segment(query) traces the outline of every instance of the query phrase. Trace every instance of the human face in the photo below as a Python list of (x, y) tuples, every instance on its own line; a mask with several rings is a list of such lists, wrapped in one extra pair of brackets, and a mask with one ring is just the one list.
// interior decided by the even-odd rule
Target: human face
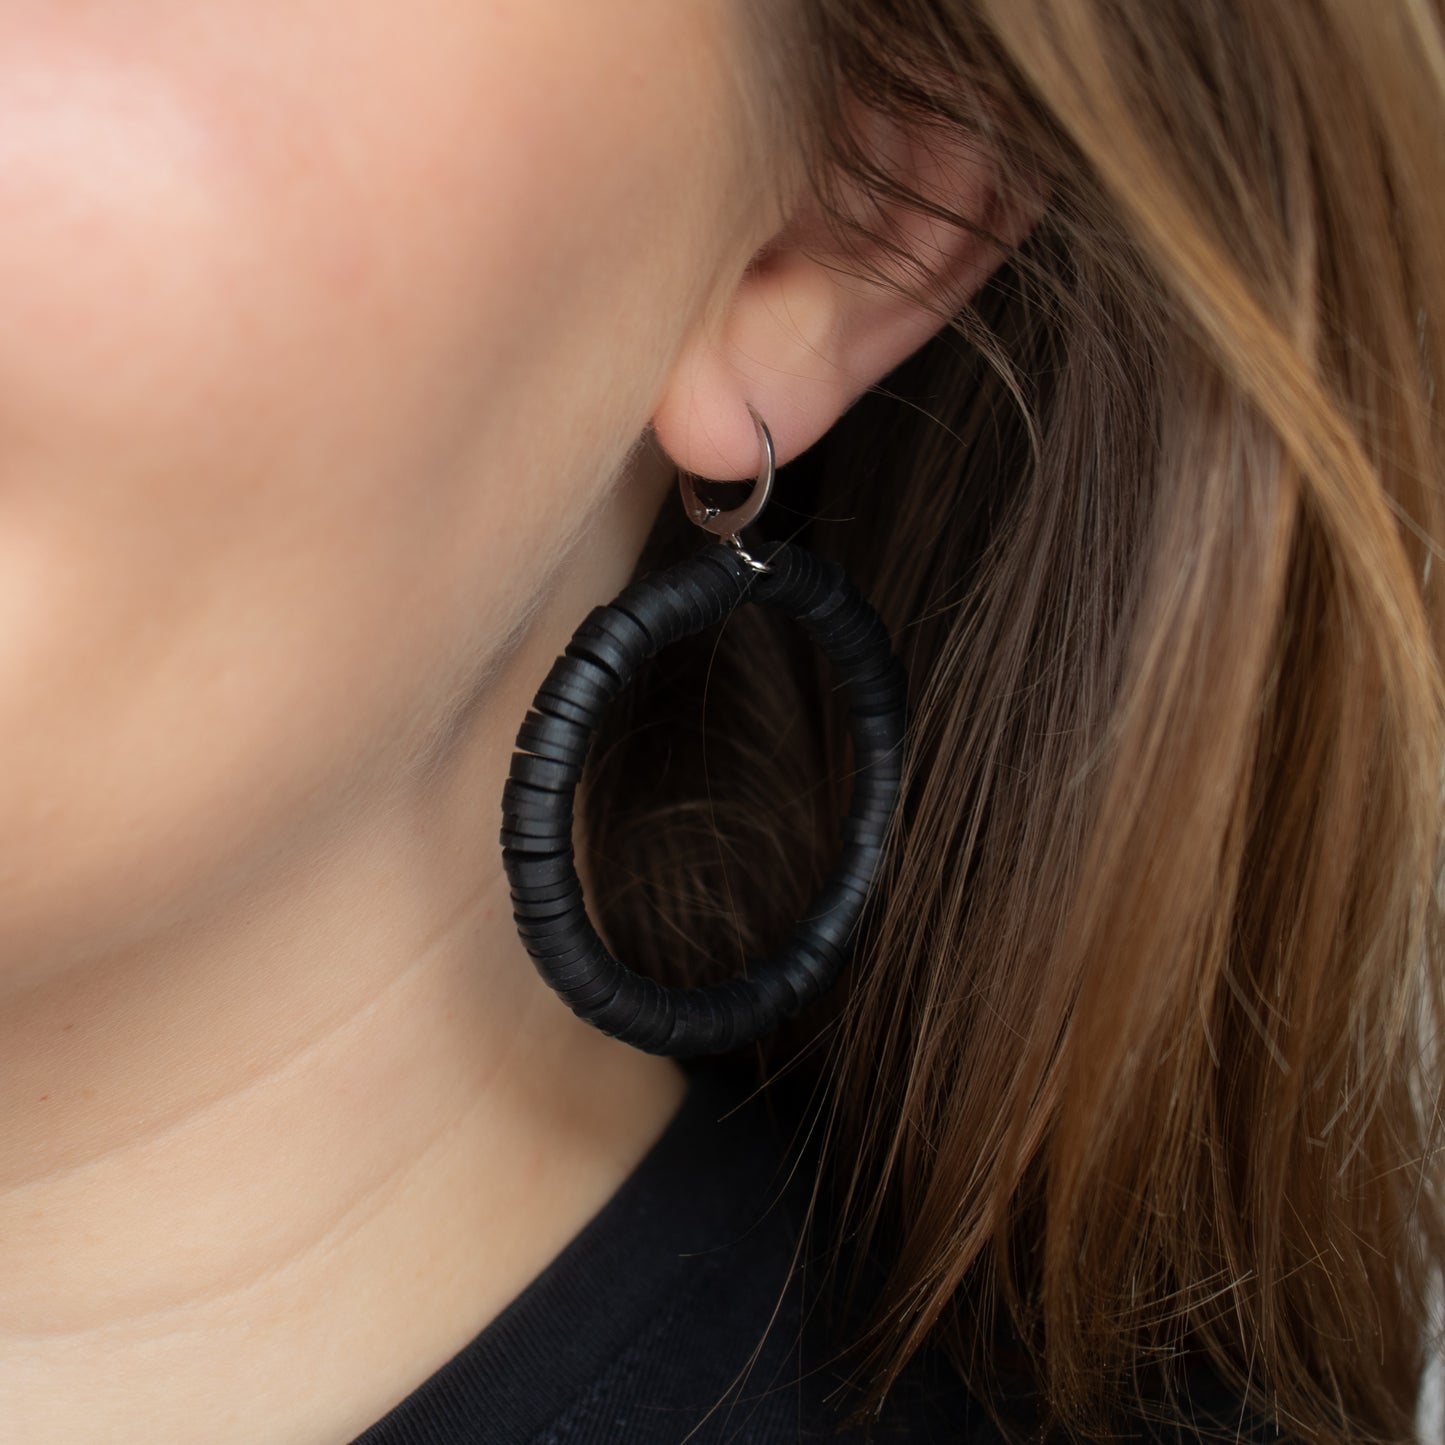
[(341, 8), (298, 0), (100, 0), (64, 5), (0, 0), (0, 756), (0, 990), (148, 933), (339, 826), (349, 811), (434, 764), (459, 702), (486, 684), (613, 492), (685, 330), (748, 258), (753, 176), (738, 97), (738, 18), (728, 0), (356, 0)]

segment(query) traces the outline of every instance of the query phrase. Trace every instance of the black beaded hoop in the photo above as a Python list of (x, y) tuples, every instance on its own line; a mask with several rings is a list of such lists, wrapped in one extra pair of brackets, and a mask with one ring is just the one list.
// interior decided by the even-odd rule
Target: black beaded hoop
[[(592, 609), (553, 665), (520, 728), (503, 797), (502, 853), (519, 933), (541, 976), (577, 1014), (600, 1030), (646, 1052), (676, 1056), (730, 1052), (759, 1038), (829, 988), (847, 961), (900, 790), (907, 673), (893, 652), (885, 625), (838, 565), (789, 542), (764, 543), (761, 563), (729, 545), (714, 545), (625, 588), (612, 603)], [(846, 686), (855, 763), (850, 808), (841, 825), (841, 850), (820, 891), (785, 945), (738, 977), (704, 988), (668, 988), (614, 959), (587, 918), (572, 849), (573, 800), (594, 731), (607, 705), (628, 685), (642, 662), (671, 643), (709, 627), (745, 600), (775, 607), (794, 617), (823, 649)]]

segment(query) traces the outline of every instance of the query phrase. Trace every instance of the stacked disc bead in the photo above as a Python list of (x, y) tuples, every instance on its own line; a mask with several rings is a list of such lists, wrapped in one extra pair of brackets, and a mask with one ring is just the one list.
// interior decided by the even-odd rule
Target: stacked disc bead
[[(837, 564), (780, 540), (758, 549), (767, 571), (757, 570), (730, 545), (712, 545), (627, 587), (613, 602), (593, 609), (551, 668), (520, 728), (503, 797), (502, 851), (518, 933), (542, 976), (580, 1017), (641, 1050), (675, 1056), (726, 1052), (750, 1043), (808, 1004), (832, 984), (845, 964), (882, 853), (885, 831), (899, 796), (907, 678), (881, 620)], [(745, 974), (705, 988), (666, 987), (614, 959), (587, 917), (572, 847), (574, 797), (593, 736), (607, 707), (633, 679), (642, 663), (669, 644), (710, 627), (745, 600), (772, 606), (795, 618), (825, 652), (847, 692), (855, 766), (849, 811), (841, 822), (840, 852), (812, 904), (780, 950), (748, 965)]]

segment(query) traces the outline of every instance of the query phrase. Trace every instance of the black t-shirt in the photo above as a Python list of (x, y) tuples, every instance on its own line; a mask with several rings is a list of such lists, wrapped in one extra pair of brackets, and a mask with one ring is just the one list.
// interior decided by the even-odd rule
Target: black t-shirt
[[(689, 1088), (680, 1110), (629, 1177), (565, 1248), (482, 1332), (351, 1445), (764, 1445), (827, 1440), (998, 1445), (1000, 1438), (983, 1410), (946, 1371), (924, 1362), (907, 1374), (870, 1430), (838, 1434), (836, 1347), (819, 1323), (806, 1260), (793, 1269), (808, 1182), (789, 1133), (793, 1122), (768, 1090), (752, 1091), (737, 1062), (709, 1059), (687, 1062)], [(1190, 1441), (1203, 1438), (1189, 1428), (1134, 1438)]]

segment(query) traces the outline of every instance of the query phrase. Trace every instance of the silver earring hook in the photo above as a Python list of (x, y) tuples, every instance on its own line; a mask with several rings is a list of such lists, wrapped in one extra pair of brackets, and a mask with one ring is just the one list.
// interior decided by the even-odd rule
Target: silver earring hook
[(749, 555), (739, 536), (741, 529), (756, 519), (769, 500), (775, 475), (775, 452), (772, 437), (760, 414), (749, 401), (747, 408), (754, 420), (760, 446), (760, 460), (757, 478), (746, 499), (737, 507), (725, 510), (704, 501), (698, 494), (696, 487), (697, 478), (679, 468), (679, 484), (687, 514), (694, 523), (717, 536), (756, 571), (769, 572), (773, 568)]

